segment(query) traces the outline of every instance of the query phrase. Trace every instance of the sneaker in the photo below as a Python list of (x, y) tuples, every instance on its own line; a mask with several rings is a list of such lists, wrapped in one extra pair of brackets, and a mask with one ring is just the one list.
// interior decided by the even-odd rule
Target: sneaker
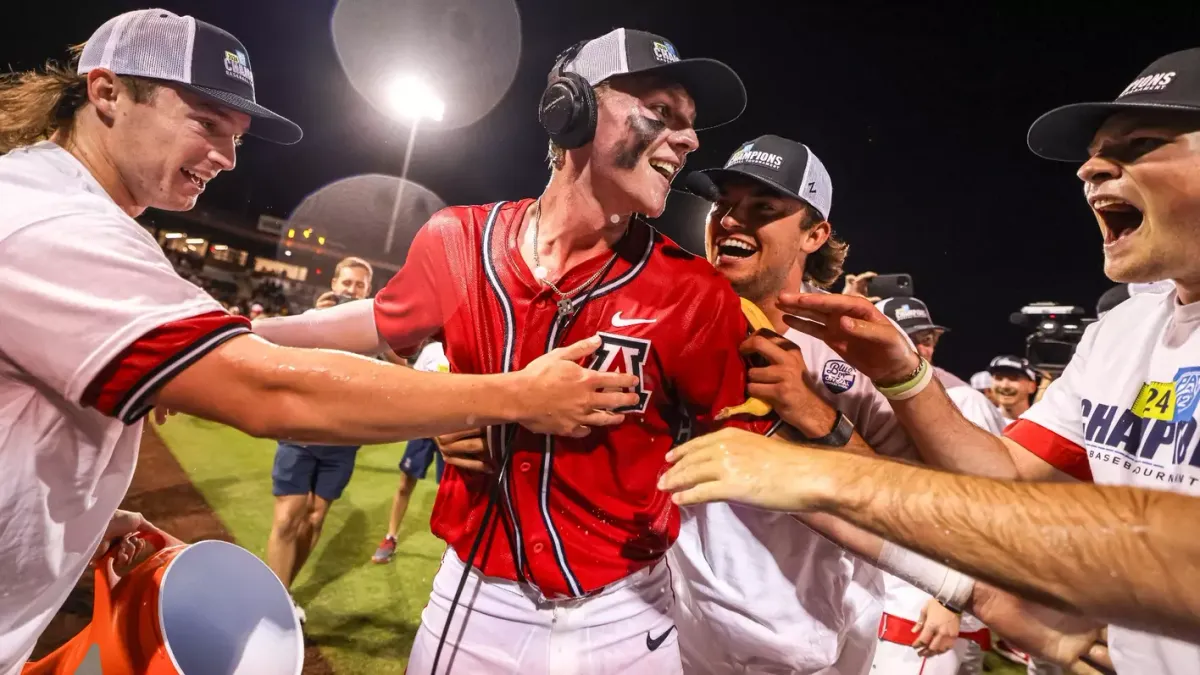
[(293, 606), (294, 613), (299, 623), (303, 626), (306, 622), (306, 614), (305, 610), (298, 605), (293, 597), (291, 599)]
[(397, 543), (395, 537), (390, 536), (386, 536), (380, 544), (372, 557), (372, 563), (381, 564), (390, 562), (394, 555)]

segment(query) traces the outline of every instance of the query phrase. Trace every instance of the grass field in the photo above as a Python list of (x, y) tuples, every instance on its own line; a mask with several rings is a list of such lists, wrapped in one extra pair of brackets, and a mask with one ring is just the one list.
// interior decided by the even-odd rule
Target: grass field
[[(427, 480), (419, 482), (401, 532), (395, 561), (388, 565), (374, 565), (369, 559), (386, 530), (389, 510), (398, 478), (398, 464), (404, 444), (365, 447), (359, 453), (354, 475), (342, 498), (333, 505), (317, 548), (293, 586), (293, 594), (307, 613), (306, 635), (320, 646), (322, 652), (338, 674), (402, 673), (444, 546), (429, 531), (429, 516), (436, 490), (432, 466)], [(157, 430), (192, 480), (240, 545), (263, 558), (272, 516), (271, 473), (275, 442), (254, 439), (230, 428), (180, 415)], [(1000, 675), (1018, 675), (1025, 670), (988, 653), (987, 671)]]

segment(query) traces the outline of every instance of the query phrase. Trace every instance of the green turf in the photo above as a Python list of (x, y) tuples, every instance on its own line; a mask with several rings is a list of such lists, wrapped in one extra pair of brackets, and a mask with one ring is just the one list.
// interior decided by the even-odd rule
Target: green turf
[[(389, 565), (374, 565), (369, 559), (386, 530), (391, 501), (398, 479), (397, 464), (403, 452), (403, 444), (367, 447), (360, 451), (353, 477), (342, 498), (333, 505), (316, 550), (292, 587), (294, 595), (307, 612), (306, 635), (317, 644), (338, 674), (402, 673), (444, 545), (429, 532), (429, 515), (437, 487), (431, 479), (419, 482), (399, 537), (396, 559)], [(180, 415), (159, 429), (160, 435), (240, 545), (263, 557), (272, 517), (271, 472), (275, 442), (254, 439), (228, 427)], [(1000, 675), (1019, 675), (1026, 669), (988, 653), (988, 672)]]
[[(317, 644), (337, 673), (402, 673), (444, 545), (429, 532), (429, 516), (436, 490), (432, 466), (428, 480), (419, 481), (399, 536), (396, 559), (389, 565), (374, 565), (369, 559), (384, 534), (399, 475), (397, 468), (404, 444), (366, 447), (359, 452), (354, 475), (342, 498), (332, 506), (319, 544), (292, 587), (294, 596), (307, 613), (306, 636)], [(180, 415), (158, 429), (163, 439), (239, 544), (263, 558), (272, 517), (271, 472), (275, 442), (254, 439), (228, 427)]]

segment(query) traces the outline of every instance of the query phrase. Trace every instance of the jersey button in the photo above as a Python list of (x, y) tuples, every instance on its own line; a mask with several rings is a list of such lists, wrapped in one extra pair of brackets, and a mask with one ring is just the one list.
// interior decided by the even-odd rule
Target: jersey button
[(521, 472), (526, 472), (530, 471), (532, 467), (531, 463), (527, 461), (523, 461), (519, 466)]
[(544, 544), (539, 542), (534, 544), (533, 549), (534, 552), (540, 554), (544, 549)]

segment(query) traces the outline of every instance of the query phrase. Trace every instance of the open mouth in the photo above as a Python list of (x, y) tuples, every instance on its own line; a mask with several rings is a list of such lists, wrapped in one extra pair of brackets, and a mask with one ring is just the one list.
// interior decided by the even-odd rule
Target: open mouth
[(717, 241), (717, 251), (720, 256), (724, 256), (732, 258), (743, 259), (753, 256), (758, 250), (757, 246), (751, 242), (745, 240), (727, 237)]
[(656, 159), (650, 159), (649, 163), (652, 168), (661, 175), (670, 183), (679, 170), (680, 166), (664, 160)]
[(186, 169), (182, 168), (179, 171), (202, 192), (204, 190), (207, 181), (196, 174)]
[(1143, 212), (1133, 205), (1119, 198), (1113, 197), (1096, 197), (1091, 200), (1091, 205), (1097, 214), (1103, 226), (1105, 246), (1110, 245), (1134, 233), (1142, 224), (1144, 217)]

